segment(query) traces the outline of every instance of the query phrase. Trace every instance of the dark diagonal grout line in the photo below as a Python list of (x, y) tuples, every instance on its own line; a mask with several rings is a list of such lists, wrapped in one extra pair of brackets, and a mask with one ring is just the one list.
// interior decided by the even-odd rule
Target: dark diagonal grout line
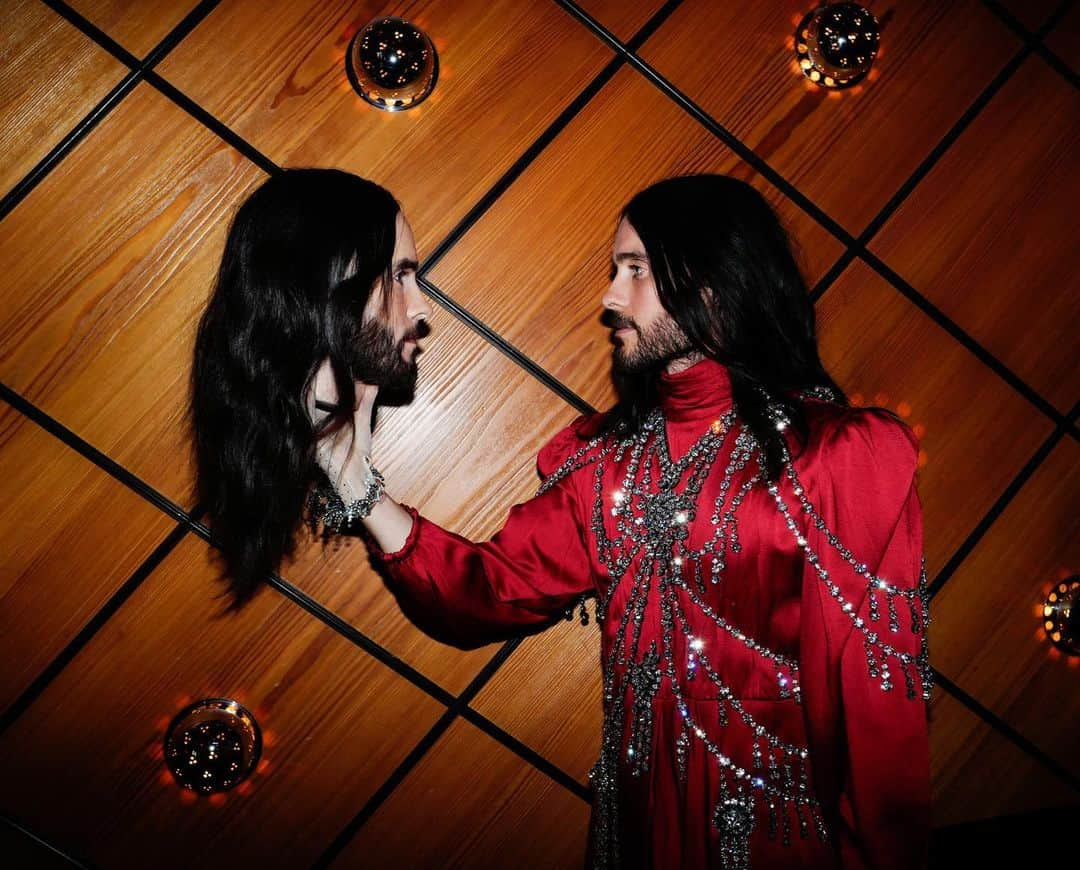
[(811, 302), (816, 304), (824, 294), (835, 282), (857, 256), (855, 247), (847, 247), (832, 266), (810, 291), (809, 296)]
[(133, 71), (126, 74), (122, 80), (55, 146), (0, 200), (0, 220), (7, 216), (61, 161), (80, 142), (106, 117), (134, 87), (142, 77), (140, 73)]
[(315, 862), (313, 868), (329, 867), (408, 775), (414, 769), (459, 716), (475, 726), (510, 750), (521, 759), (585, 801), (590, 801), (588, 789), (560, 768), (470, 707), (469, 703), (522, 642), (522, 638), (515, 638), (504, 643), (460, 695), (451, 702), (445, 712), (348, 823), (342, 829)]
[(351, 641), (375, 659), (441, 703), (448, 705), (454, 703), (453, 695), (426, 676), (373, 640), (354, 626), (337, 615), (291, 584), (275, 575), (269, 579), (269, 585), (323, 623)]
[(862, 251), (862, 258), (899, 291), (956, 340), (971, 352), (1017, 392), (1056, 424), (1062, 423), (1064, 417), (1052, 404), (946, 315), (902, 277), (870, 251)]
[(1051, 452), (1063, 438), (1067, 430), (1067, 424), (1063, 423), (1054, 430), (1012, 480), (961, 545), (957, 549), (930, 585), (928, 589), (931, 598), (937, 595), (946, 582), (954, 575), (961, 564), (970, 554), (1023, 487)]
[(1080, 780), (1057, 761), (1042, 750), (996, 714), (987, 708), (935, 668), (935, 681), (985, 723), (1011, 741), (1019, 748), (1040, 763), (1060, 780), (1075, 790), (1080, 791)]
[(201, 0), (182, 20), (179, 24), (170, 31), (147, 55), (142, 61), (142, 65), (147, 69), (152, 69), (187, 36), (220, 4), (221, 0)]
[(280, 171), (279, 165), (263, 153), (247, 140), (213, 115), (157, 73), (149, 70), (145, 75), (146, 81), (180, 108), (231, 146), (268, 174), (275, 174)]
[(65, 647), (5, 711), (0, 718), (0, 735), (4, 734), (15, 721), (42, 693), (66, 665), (82, 650), (109, 619), (131, 596), (153, 571), (190, 531), (190, 524), (182, 520), (142, 563), (128, 579), (104, 604)]
[(189, 515), (184, 510), (133, 473), (26, 399), (6, 384), (0, 382), (0, 398), (20, 413), (131, 490), (175, 520), (184, 522)]
[(219, 5), (220, 0), (205, 0), (196, 6), (141, 62), (75, 10), (58, 0), (42, 0), (83, 33), (131, 69), (137, 79), (142, 79), (266, 172), (271, 173), (278, 171), (279, 167), (250, 143), (153, 70), (172, 49)]
[(7, 813), (0, 813), (0, 825), (5, 825), (75, 867), (81, 868), (81, 870), (93, 870), (94, 865), (83, 858), (78, 858), (59, 848), (32, 831), (22, 823)]
[(615, 56), (541, 134), (514, 162), (495, 183), (451, 230), (423, 261), (418, 273), (422, 277), (428, 275), (447, 253), (487, 212), (498, 198), (518, 179), (537, 157), (581, 111), (624, 64), (622, 58)]
[[(419, 271), (421, 277), (428, 275), (447, 253), (480, 219), (503, 193), (520, 177), (536, 158), (582, 111), (625, 63), (625, 55), (620, 52), (612, 59), (519, 157), (514, 162), (481, 198), (435, 247), (424, 260)], [(642, 42), (661, 25), (682, 0), (675, 0), (665, 4), (639, 31), (631, 41), (636, 44)]]
[(991, 100), (1004, 86), (1031, 53), (1031, 48), (1025, 46), (1016, 52), (936, 145), (866, 227), (857, 240), (857, 246), (861, 252), (918, 185), (935, 167), (948, 149), (957, 141)]
[(419, 282), (424, 291), (442, 306), (448, 309), (470, 328), (576, 409), (583, 414), (596, 413), (592, 406), (519, 349), (457, 303), (426, 278), (418, 278)]
[(591, 802), (590, 789), (539, 753), (532, 749), (504, 730), (493, 725), (490, 719), (486, 718), (469, 706), (461, 710), (462, 717), (476, 726), (518, 756), (545, 774), (561, 786), (586, 803)]
[(141, 62), (85, 18), (65, 4), (54, 0), (40, 0), (47, 6), (119, 61), (128, 67), (129, 71), (111, 91), (0, 200), (0, 221), (9, 214), (122, 100), (145, 76), (147, 70), (163, 58), (221, 0), (204, 0)]
[(1048, 65), (1056, 71), (1074, 88), (1080, 87), (1080, 75), (1060, 57), (1043, 44), (1039, 44), (1034, 50)]
[(846, 245), (854, 244), (855, 240), (851, 234), (778, 171), (668, 80), (589, 14), (567, 0), (553, 0), (578, 19), (601, 39), (621, 54), (627, 62), (722, 142), (760, 175), (775, 186)]
[(313, 870), (321, 870), (328, 867), (341, 853), (359, 830), (374, 814), (451, 725), (457, 714), (448, 708), (443, 714), (368, 800), (357, 814), (335, 837), (312, 865)]
[(1067, 80), (1075, 89), (1080, 81), (1076, 72), (1064, 60), (1047, 47), (1044, 40), (1069, 11), (1075, 0), (1067, 0), (1059, 5), (1041, 26), (1033, 33), (1008, 10), (995, 0), (983, 0), (983, 5), (993, 14), (998, 17), (1005, 26), (1030, 46), (1033, 52), (1037, 54)]

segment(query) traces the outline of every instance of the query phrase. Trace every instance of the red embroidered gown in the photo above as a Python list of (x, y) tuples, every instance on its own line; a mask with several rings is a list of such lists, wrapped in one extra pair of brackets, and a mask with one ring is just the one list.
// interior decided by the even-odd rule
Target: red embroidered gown
[[(548, 621), (586, 594), (598, 596), (606, 699), (602, 755), (592, 775), (595, 794), (589, 860), (597, 866), (811, 868), (912, 868), (925, 866), (929, 823), (929, 756), (926, 700), (931, 686), (925, 644), (927, 620), (920, 506), (915, 487), (917, 445), (908, 427), (881, 413), (806, 398), (811, 437), (801, 450), (791, 436), (792, 470), (770, 491), (739, 432), (726, 368), (706, 359), (678, 374), (661, 376), (661, 422), (637, 449), (588, 446), (589, 419), (581, 419), (546, 444), (537, 461), (542, 475), (557, 475), (538, 496), (512, 509), (504, 527), (487, 543), (472, 543), (418, 516), (402, 550), (380, 557), (404, 610), (439, 638), (468, 647), (510, 636), (520, 627)], [(662, 498), (661, 454), (667, 463), (669, 499)]]

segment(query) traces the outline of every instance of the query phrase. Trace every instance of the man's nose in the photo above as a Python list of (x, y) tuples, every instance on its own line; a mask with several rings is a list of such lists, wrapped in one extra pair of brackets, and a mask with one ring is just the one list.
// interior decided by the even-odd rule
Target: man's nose
[(603, 308), (611, 310), (617, 310), (625, 307), (625, 296), (618, 287), (616, 281), (612, 281), (600, 299)]
[(431, 315), (431, 309), (427, 299), (421, 291), (418, 286), (414, 285), (410, 290), (407, 297), (407, 305), (406, 312), (407, 316), (411, 322), (416, 323), (430, 319)]

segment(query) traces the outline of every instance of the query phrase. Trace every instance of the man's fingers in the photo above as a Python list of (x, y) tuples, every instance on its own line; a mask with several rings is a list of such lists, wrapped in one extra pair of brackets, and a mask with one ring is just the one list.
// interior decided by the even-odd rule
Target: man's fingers
[(329, 358), (327, 356), (321, 363), (304, 396), (304, 402), (310, 420), (316, 425), (322, 422), (330, 413), (324, 408), (319, 408), (318, 405), (332, 405), (336, 403), (336, 390), (334, 386), (333, 373)]

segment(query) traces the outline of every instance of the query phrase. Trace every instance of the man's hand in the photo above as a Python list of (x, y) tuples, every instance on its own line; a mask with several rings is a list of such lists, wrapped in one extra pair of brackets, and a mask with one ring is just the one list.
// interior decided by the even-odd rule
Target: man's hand
[[(371, 418), (379, 387), (358, 381), (355, 383), (357, 402), (354, 412), (353, 425), (355, 436), (346, 426), (331, 434), (321, 436), (317, 441), (315, 453), (316, 460), (336, 489), (344, 502), (348, 503), (362, 496), (366, 488), (372, 441)], [(327, 357), (322, 363), (304, 399), (309, 417), (316, 426), (330, 415), (330, 411), (322, 410), (316, 405), (337, 405), (338, 397), (330, 362)]]

